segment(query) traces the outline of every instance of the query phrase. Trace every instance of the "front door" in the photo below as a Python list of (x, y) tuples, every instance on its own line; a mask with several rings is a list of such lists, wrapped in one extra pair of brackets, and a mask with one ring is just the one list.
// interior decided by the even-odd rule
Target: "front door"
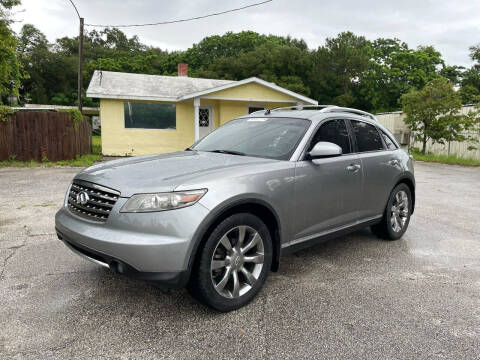
[(352, 152), (353, 148), (344, 119), (335, 119), (327, 121), (320, 126), (312, 140), (309, 149), (313, 147), (319, 141), (333, 142), (342, 148), (342, 155), (337, 157), (311, 160), (305, 160), (297, 162), (295, 178), (295, 242), (300, 242), (351, 224), (357, 220), (359, 203), (361, 196), (362, 173), (359, 159), (357, 155)]
[(199, 108), (199, 137), (200, 139), (204, 137), (210, 133), (211, 132), (213, 128), (212, 123), (212, 107), (210, 106), (202, 106), (200, 107)]

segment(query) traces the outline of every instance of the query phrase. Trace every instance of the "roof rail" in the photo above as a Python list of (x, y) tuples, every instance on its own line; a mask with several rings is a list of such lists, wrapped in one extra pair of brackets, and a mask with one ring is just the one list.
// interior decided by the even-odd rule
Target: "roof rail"
[(264, 114), (269, 115), (273, 111), (289, 110), (318, 109), (322, 112), (347, 112), (363, 116), (368, 117), (375, 121), (378, 121), (375, 116), (367, 112), (360, 110), (352, 108), (345, 107), (341, 107), (334, 105), (294, 105), (296, 106), (283, 107), (279, 107), (266, 110)]
[(278, 107), (270, 109), (268, 109), (265, 111), (265, 115), (271, 114), (270, 113), (271, 111), (288, 110), (294, 110), (313, 109), (318, 109), (316, 108), (323, 109), (329, 107), (333, 107), (336, 105), (293, 105), (295, 106), (282, 107)]
[(327, 107), (321, 110), (321, 112), (347, 112), (367, 117), (371, 118), (373, 120), (378, 122), (377, 118), (373, 115), (370, 113), (360, 110), (352, 108), (335, 106), (330, 106), (332, 107)]

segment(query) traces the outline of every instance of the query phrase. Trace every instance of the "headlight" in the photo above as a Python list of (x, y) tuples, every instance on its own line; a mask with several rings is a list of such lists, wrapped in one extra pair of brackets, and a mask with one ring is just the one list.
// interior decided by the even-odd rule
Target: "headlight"
[(183, 191), (167, 193), (136, 194), (131, 197), (123, 206), (119, 212), (152, 212), (176, 209), (193, 205), (207, 192), (207, 189), (199, 189), (201, 190)]

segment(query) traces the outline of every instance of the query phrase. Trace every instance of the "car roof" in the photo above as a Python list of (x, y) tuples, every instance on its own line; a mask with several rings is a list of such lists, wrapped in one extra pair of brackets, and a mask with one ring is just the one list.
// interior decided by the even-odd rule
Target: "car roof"
[(356, 109), (333, 106), (324, 106), (321, 110), (317, 109), (296, 109), (296, 107), (291, 107), (268, 110), (262, 110), (254, 112), (248, 115), (242, 116), (242, 118), (275, 117), (307, 119), (315, 123), (317, 123), (327, 118), (338, 117), (343, 117), (352, 118), (378, 125), (380, 124), (377, 119), (372, 114)]

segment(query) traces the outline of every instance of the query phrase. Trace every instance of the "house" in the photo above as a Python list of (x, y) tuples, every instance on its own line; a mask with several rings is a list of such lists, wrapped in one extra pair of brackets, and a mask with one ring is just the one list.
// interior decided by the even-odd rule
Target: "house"
[(302, 105), (316, 105), (317, 101), (255, 77), (237, 81), (195, 78), (187, 77), (187, 64), (178, 64), (179, 76), (163, 76), (101, 71), (95, 70), (87, 91), (87, 96), (100, 99), (100, 115), (102, 127), (102, 152), (106, 155), (135, 155), (170, 152), (183, 150), (221, 125), (237, 117), (259, 110), (281, 106)]

